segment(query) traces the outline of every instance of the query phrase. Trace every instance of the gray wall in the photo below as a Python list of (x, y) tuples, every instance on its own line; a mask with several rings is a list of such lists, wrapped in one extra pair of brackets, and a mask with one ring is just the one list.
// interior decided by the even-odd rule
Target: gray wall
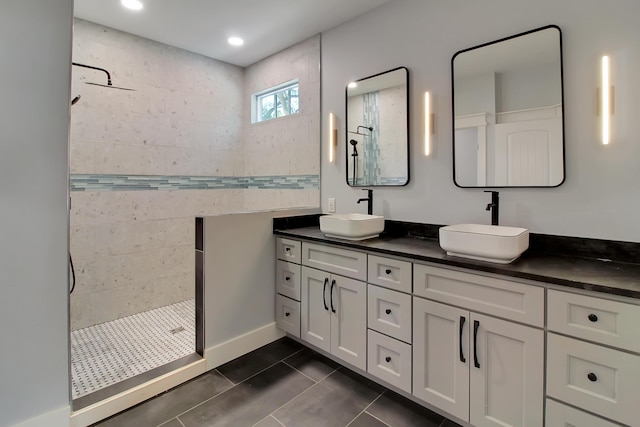
[[(410, 71), (411, 97), (411, 183), (406, 187), (376, 189), (374, 212), (396, 220), (444, 224), (467, 222), (487, 223), (491, 220), (485, 209), (488, 196), (479, 189), (459, 189), (452, 182), (452, 157), (451, 92), (450, 61), (454, 53), (462, 49), (549, 24), (556, 24), (563, 30), (567, 180), (561, 187), (554, 189), (501, 189), (501, 224), (528, 227), (532, 232), (640, 242), (640, 225), (637, 220), (640, 209), (640, 166), (640, 146), (633, 118), (640, 116), (640, 80), (636, 78), (640, 63), (640, 27), (636, 24), (640, 11), (640, 1), (620, 0), (614, 4), (597, 0), (534, 0), (514, 2), (510, 0), (485, 0), (481, 2), (469, 0), (405, 0), (392, 2), (323, 34), (322, 44), (323, 76), (322, 82), (323, 122), (327, 122), (329, 112), (334, 111), (340, 120), (344, 120), (344, 89), (347, 82), (400, 66), (407, 66)], [(328, 163), (327, 148), (323, 149), (321, 185), (323, 211), (327, 211), (327, 197), (336, 197), (337, 212), (362, 212), (363, 207), (355, 203), (361, 192), (345, 185), (344, 126), (342, 121), (335, 164)], [(599, 84), (599, 60), (602, 54), (611, 54), (613, 83), (616, 87), (616, 113), (613, 119), (614, 133), (610, 147), (600, 145), (595, 105), (596, 89)], [(422, 94), (427, 90), (432, 91), (436, 122), (432, 157), (422, 155)], [(322, 143), (328, 142), (327, 129), (322, 125)]]
[(0, 425), (11, 425), (44, 413), (64, 411), (69, 405), (67, 268), (68, 244), (68, 173), (67, 160), (70, 92), (72, 0), (3, 0), (0, 7), (0, 83), (0, 226), (0, 270), (2, 274), (2, 297), (0, 301), (0, 341), (2, 345), (0, 371)]

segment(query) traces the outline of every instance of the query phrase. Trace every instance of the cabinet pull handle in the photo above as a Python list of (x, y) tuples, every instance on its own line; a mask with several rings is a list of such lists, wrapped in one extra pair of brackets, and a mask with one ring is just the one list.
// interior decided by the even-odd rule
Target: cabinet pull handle
[(479, 321), (475, 320), (474, 321), (474, 365), (476, 368), (480, 368), (480, 365), (478, 361), (477, 352), (477, 335), (480, 323)]
[(385, 359), (388, 364), (391, 360), (391, 357), (387, 356)]
[(290, 248), (288, 247), (286, 247), (285, 250), (286, 252), (290, 252)]
[(285, 281), (289, 281), (290, 279), (290, 278), (288, 275), (286, 278), (285, 276)]
[(390, 270), (392, 269), (386, 269), (385, 272), (387, 275), (390, 275), (392, 271)]
[(595, 373), (592, 372), (587, 375), (587, 377), (588, 379), (593, 382), (597, 381), (597, 377)]
[(328, 277), (324, 279), (323, 292), (323, 301), (324, 309), (328, 311), (329, 309), (328, 305), (326, 303), (326, 287), (328, 283), (329, 279)]
[(391, 309), (386, 309), (385, 312), (387, 314), (391, 314)]
[(590, 314), (589, 313), (588, 318), (591, 322), (597, 322), (598, 320), (598, 316), (595, 314)]
[(330, 294), (330, 301), (331, 309), (333, 313), (336, 313), (336, 311), (333, 304), (333, 290), (336, 284), (336, 282), (334, 278), (331, 283)]
[(287, 311), (285, 314), (286, 317), (289, 317), (290, 315), (289, 311), (288, 313)]
[(464, 325), (466, 321), (466, 319), (464, 316), (460, 316), (459, 337), (459, 353), (460, 361), (466, 364), (466, 360), (464, 356), (463, 348), (463, 344), (462, 340)]

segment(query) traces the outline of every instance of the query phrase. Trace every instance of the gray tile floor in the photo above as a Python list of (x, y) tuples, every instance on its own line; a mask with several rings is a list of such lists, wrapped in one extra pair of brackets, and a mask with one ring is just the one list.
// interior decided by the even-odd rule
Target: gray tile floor
[(456, 427), (456, 424), (384, 388), (287, 338), (283, 338), (226, 364), (145, 402), (99, 423), (95, 426), (140, 427), (202, 427), (206, 426), (307, 427), (384, 427), (416, 427)]

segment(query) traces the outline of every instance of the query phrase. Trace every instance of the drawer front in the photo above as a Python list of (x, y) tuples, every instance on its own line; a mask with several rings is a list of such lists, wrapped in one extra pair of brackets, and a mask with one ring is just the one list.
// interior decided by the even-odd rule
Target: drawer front
[(367, 259), (366, 253), (348, 250), (327, 246), (303, 242), (302, 247), (302, 254), (303, 264), (311, 267), (363, 281), (366, 281), (366, 272)]
[(412, 330), (411, 325), (412, 318), (411, 301), (410, 295), (372, 285), (368, 285), (368, 327), (379, 332), (408, 343), (411, 343), (411, 334)]
[(599, 298), (575, 294), (554, 290), (548, 290), (548, 329), (557, 332), (640, 353), (640, 335), (637, 328), (640, 323), (640, 306), (607, 300)]
[(276, 325), (293, 336), (300, 337), (300, 302), (292, 300), (281, 295), (276, 295)]
[(547, 394), (554, 398), (620, 422), (632, 425), (638, 421), (638, 384), (640, 384), (640, 357), (612, 349), (550, 333), (548, 333), (547, 370)]
[(300, 301), (301, 266), (300, 265), (278, 260), (276, 267), (277, 268), (276, 275), (276, 292), (285, 296)]
[(540, 327), (544, 326), (544, 288), (496, 278), (484, 276), (420, 264), (414, 264), (414, 294), (430, 299), (466, 308), (472, 310)]
[(368, 330), (368, 349), (367, 353), (368, 363), (368, 372), (384, 381), (397, 387), (411, 394), (411, 380), (412, 376), (411, 359), (411, 346), (407, 344), (371, 330)]
[(276, 241), (277, 246), (276, 251), (277, 257), (278, 259), (298, 264), (302, 263), (301, 262), (301, 242), (284, 238), (277, 238)]
[(368, 255), (368, 282), (374, 284), (381, 286), (408, 293), (412, 293), (412, 267), (410, 262), (381, 257), (372, 255)]
[(546, 408), (545, 427), (620, 427), (619, 425), (574, 408), (547, 398), (546, 403)]

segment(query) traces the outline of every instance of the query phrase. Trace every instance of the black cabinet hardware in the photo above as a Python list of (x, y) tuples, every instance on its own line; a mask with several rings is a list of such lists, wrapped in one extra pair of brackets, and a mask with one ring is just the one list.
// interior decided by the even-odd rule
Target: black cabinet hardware
[(476, 320), (474, 320), (474, 365), (476, 368), (480, 368), (480, 365), (478, 361), (477, 352), (477, 335), (480, 324), (480, 322)]
[(388, 275), (392, 274), (391, 273), (391, 269), (386, 269), (385, 273)]
[(385, 359), (388, 364), (391, 360), (391, 357), (387, 356)]
[(323, 301), (324, 309), (328, 311), (329, 309), (328, 305), (326, 303), (326, 289), (329, 279), (328, 277), (324, 279), (323, 292)]
[(466, 319), (464, 316), (460, 316), (459, 337), (459, 351), (460, 361), (466, 364), (466, 360), (464, 356), (463, 347), (463, 343), (462, 338), (463, 334), (463, 330)]
[(285, 281), (289, 281), (290, 279), (291, 278), (287, 276), (286, 278), (285, 276)]
[(336, 282), (334, 278), (331, 283), (330, 294), (330, 301), (331, 309), (333, 313), (336, 313), (336, 311), (333, 304), (333, 290), (336, 284)]
[(588, 318), (591, 322), (597, 322), (598, 320), (598, 316), (595, 314), (590, 314), (589, 313)]
[(387, 314), (391, 314), (391, 309), (386, 309), (385, 312)]
[(593, 382), (597, 381), (597, 377), (596, 374), (591, 372), (587, 376), (588, 379)]
[(290, 315), (289, 311), (288, 313), (287, 311), (285, 314), (286, 317), (289, 317)]

